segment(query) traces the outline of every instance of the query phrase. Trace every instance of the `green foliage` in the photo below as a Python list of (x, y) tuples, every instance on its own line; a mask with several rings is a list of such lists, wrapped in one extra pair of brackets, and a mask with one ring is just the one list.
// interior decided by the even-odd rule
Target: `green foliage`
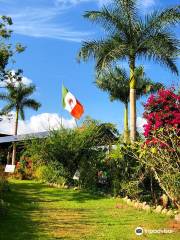
[(9, 188), (9, 186), (7, 180), (4, 176), (1, 175), (0, 178), (0, 193), (7, 191)]
[(115, 195), (119, 194), (123, 196), (127, 195), (132, 198), (137, 198), (139, 194), (142, 190), (140, 186), (141, 183), (144, 178), (144, 169), (143, 169), (141, 164), (133, 157), (129, 157), (129, 156), (126, 151), (126, 148), (129, 148), (129, 145), (128, 145), (121, 143), (119, 144), (118, 144), (116, 148), (111, 151), (108, 157), (107, 162), (109, 166), (110, 171), (111, 187)]
[(71, 183), (74, 181), (72, 179), (77, 169), (80, 171), (80, 185), (83, 187), (95, 187), (97, 180), (97, 172), (101, 167), (105, 154), (101, 146), (112, 144), (115, 141), (112, 139), (113, 133), (113, 129), (116, 130), (112, 125), (96, 123), (98, 122), (94, 121), (94, 122), (88, 119), (83, 123), (82, 127), (75, 129), (61, 129), (57, 131), (52, 131), (48, 138), (44, 139), (36, 140), (31, 141), (27, 144), (25, 154), (29, 156), (32, 160), (34, 164), (35, 168), (39, 166), (49, 166), (55, 164), (56, 168), (63, 167), (63, 174), (60, 170), (60, 175), (65, 178), (67, 183)]
[[(180, 157), (179, 138), (177, 129), (169, 127), (170, 128), (162, 128), (155, 131), (153, 137), (153, 141), (143, 142), (135, 142), (132, 148), (126, 149), (128, 155), (138, 160), (140, 164), (142, 164), (149, 172), (153, 173), (154, 178), (155, 178), (163, 192), (168, 196), (172, 203), (179, 208), (180, 206), (180, 197), (179, 199), (180, 193)], [(156, 139), (156, 142), (154, 142), (154, 139)]]
[(59, 165), (61, 164), (56, 164), (56, 166), (52, 164), (47, 164), (49, 165), (43, 165), (36, 168), (34, 175), (36, 179), (44, 182), (53, 183), (57, 183), (61, 185), (63, 185), (66, 181), (64, 177), (63, 176), (65, 175), (64, 171), (63, 166)]
[[(24, 108), (30, 108), (37, 111), (41, 104), (33, 99), (29, 98), (35, 91), (36, 90), (35, 86), (31, 84), (32, 85), (27, 86), (22, 83), (22, 78), (24, 77), (20, 74), (22, 74), (22, 72), (19, 72), (14, 74), (10, 77), (15, 80), (17, 81), (14, 82), (9, 82), (11, 83), (7, 84), (6, 89), (7, 91), (3, 93), (0, 93), (0, 99), (4, 101), (7, 101), (7, 105), (1, 109), (1, 114), (6, 114), (15, 109), (18, 115), (19, 113), (20, 115), (23, 120), (25, 119)], [(15, 82), (18, 84), (16, 86)]]
[[(127, 103), (129, 102), (129, 93), (130, 89), (129, 84), (129, 76), (126, 71), (125, 69), (121, 69), (120, 67), (116, 66), (115, 68), (109, 69), (109, 68), (104, 70), (97, 74), (96, 81), (96, 85), (101, 89), (108, 92), (110, 96), (110, 101), (118, 100), (126, 104)], [(135, 69), (135, 77), (137, 82), (136, 93), (136, 98), (138, 99), (142, 96), (147, 94), (152, 93), (163, 87), (164, 86), (160, 83), (155, 83), (146, 77), (144, 71), (143, 67), (140, 66)]]
[(129, 196), (134, 199), (135, 199), (139, 198), (140, 194), (141, 192), (142, 194), (142, 189), (140, 189), (139, 182), (138, 178), (137, 180), (133, 180), (126, 182), (128, 181), (122, 181), (121, 186), (121, 192), (124, 194), (122, 195)]
[(1, 217), (6, 214), (6, 210), (7, 204), (4, 200), (7, 192), (9, 191), (9, 185), (7, 180), (7, 176), (6, 178), (4, 171), (4, 166), (3, 168), (1, 164), (0, 167), (0, 217)]
[(16, 53), (20, 53), (24, 51), (25, 49), (26, 48), (19, 43), (17, 43), (14, 47), (9, 41), (12, 35), (12, 30), (8, 28), (11, 27), (13, 23), (11, 18), (7, 16), (1, 16), (0, 19), (0, 80), (2, 81), (6, 78), (7, 74), (7, 72), (6, 68), (11, 59)]
[(29, 159), (23, 156), (19, 159), (21, 160), (16, 164), (16, 167), (15, 172), (13, 176), (18, 179), (25, 180), (25, 179), (29, 179), (29, 180), (33, 178), (33, 168), (32, 161)]
[(180, 21), (180, 7), (179, 5), (159, 11), (155, 11), (147, 15), (143, 18), (139, 12), (138, 1), (120, 0), (118, 1), (114, 0), (110, 6), (104, 7), (98, 11), (89, 11), (84, 14), (84, 17), (94, 23), (101, 25), (105, 30), (108, 36), (100, 40), (94, 40), (86, 42), (83, 42), (81, 49), (78, 55), (78, 59), (86, 61), (91, 57), (96, 60), (96, 69), (100, 70), (119, 60), (128, 60), (135, 65), (135, 61), (138, 57), (142, 58), (143, 57), (154, 60), (159, 63), (164, 65), (170, 69), (173, 73), (178, 73), (178, 70), (175, 61), (179, 53), (179, 42), (172, 32), (172, 27)]

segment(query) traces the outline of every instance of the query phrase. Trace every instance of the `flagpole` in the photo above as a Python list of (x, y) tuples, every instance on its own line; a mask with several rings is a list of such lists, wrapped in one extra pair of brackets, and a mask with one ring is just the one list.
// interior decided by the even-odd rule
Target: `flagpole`
[(62, 117), (62, 113), (61, 115), (61, 129), (63, 128), (63, 124)]
[(74, 118), (75, 123), (76, 127), (77, 129), (78, 127), (78, 126), (76, 118)]
[[(62, 117), (64, 109), (61, 103), (61, 109), (62, 109), (61, 114), (61, 130), (63, 127), (63, 117)], [(62, 103), (62, 97), (63, 99), (62, 92), (62, 88), (64, 85), (63, 81), (62, 79), (61, 88), (61, 101)]]

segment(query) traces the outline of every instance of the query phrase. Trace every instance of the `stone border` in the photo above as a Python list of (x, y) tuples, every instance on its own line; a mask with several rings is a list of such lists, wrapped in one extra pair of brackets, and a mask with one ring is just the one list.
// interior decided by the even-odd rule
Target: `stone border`
[(173, 211), (172, 209), (167, 210), (169, 209), (164, 208), (160, 205), (152, 207), (144, 202), (142, 203), (138, 201), (129, 199), (127, 196), (124, 198), (122, 198), (123, 201), (127, 203), (127, 205), (134, 207), (137, 209), (141, 210), (145, 210), (145, 211), (150, 213), (151, 212), (157, 213), (159, 214), (163, 214), (169, 216), (179, 216), (179, 214), (177, 210)]

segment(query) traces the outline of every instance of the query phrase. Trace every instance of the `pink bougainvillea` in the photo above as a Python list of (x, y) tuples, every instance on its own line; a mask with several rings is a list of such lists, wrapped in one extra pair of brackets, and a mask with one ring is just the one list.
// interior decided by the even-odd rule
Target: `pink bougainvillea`
[(157, 94), (158, 95), (151, 95), (144, 106), (145, 107), (145, 111), (143, 116), (146, 120), (147, 122), (144, 126), (144, 136), (149, 139), (153, 140), (153, 136), (155, 131), (162, 127), (164, 128), (171, 127), (175, 128), (179, 133), (180, 129), (180, 96), (174, 93), (174, 89), (160, 89)]

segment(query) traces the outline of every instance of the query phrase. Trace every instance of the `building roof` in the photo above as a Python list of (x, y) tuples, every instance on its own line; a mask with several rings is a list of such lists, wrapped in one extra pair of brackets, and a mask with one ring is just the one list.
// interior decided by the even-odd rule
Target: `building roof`
[(25, 134), (13, 136), (13, 135), (10, 136), (0, 137), (0, 145), (1, 143), (5, 143), (16, 142), (23, 141), (35, 138), (44, 138), (48, 136), (49, 135), (49, 131), (43, 131), (45, 132), (40, 132), (29, 134)]

